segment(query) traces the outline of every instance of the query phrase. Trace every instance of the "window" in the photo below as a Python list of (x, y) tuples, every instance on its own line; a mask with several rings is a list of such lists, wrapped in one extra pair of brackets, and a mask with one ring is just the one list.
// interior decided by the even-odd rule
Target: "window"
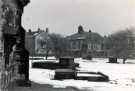
[(91, 46), (92, 48), (91, 44), (92, 43), (88, 44), (88, 49), (92, 49)]

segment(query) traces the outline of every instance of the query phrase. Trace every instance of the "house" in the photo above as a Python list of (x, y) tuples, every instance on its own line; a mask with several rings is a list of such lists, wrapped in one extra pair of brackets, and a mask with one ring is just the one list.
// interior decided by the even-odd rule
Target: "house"
[(99, 56), (100, 54), (101, 51), (102, 53), (102, 47), (103, 37), (97, 33), (89, 31), (88, 32), (84, 31), (83, 27), (80, 25), (78, 28), (78, 32), (74, 34), (70, 35), (72, 36), (67, 36), (67, 38), (70, 42), (70, 50), (72, 54), (73, 55), (78, 57), (79, 55), (79, 57), (85, 55), (95, 56)]
[(36, 35), (35, 42), (35, 48), (36, 54), (44, 55), (48, 54), (47, 55), (49, 54), (50, 56), (52, 53), (52, 49), (51, 51), (52, 47), (52, 42), (50, 37), (50, 33), (49, 35), (48, 31), (49, 30), (45, 31)]
[(48, 32), (48, 28), (47, 27), (46, 31), (42, 30), (40, 28), (36, 31), (33, 31), (29, 30), (26, 34), (25, 40), (26, 42), (26, 47), (28, 50), (30, 54), (30, 56), (38, 56), (36, 55), (41, 56), (43, 56), (47, 54), (51, 55), (52, 53), (52, 51), (50, 50), (52, 46), (51, 39), (50, 41), (50, 36)]

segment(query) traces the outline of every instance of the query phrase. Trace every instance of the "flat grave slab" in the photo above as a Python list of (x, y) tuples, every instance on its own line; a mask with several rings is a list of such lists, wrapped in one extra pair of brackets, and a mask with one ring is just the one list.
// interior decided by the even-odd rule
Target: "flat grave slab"
[(77, 72), (76, 79), (78, 80), (82, 80), (95, 81), (101, 81), (99, 82), (109, 81), (108, 75), (107, 77), (105, 74), (104, 74), (100, 72)]

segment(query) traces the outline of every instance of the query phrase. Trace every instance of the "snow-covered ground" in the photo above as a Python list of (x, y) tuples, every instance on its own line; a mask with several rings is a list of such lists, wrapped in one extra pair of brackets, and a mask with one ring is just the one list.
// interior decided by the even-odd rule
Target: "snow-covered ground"
[[(50, 80), (53, 79), (55, 72), (54, 70), (43, 69), (39, 69), (31, 68), (31, 63), (35, 61), (36, 60), (31, 60), (30, 63), (30, 80), (40, 84), (47, 84), (51, 85), (55, 88), (61, 88), (70, 87), (75, 87), (79, 89), (83, 89), (87, 91), (135, 91), (135, 60), (128, 60), (126, 64), (122, 64), (122, 60), (121, 59), (117, 60), (119, 61), (119, 64), (115, 64), (107, 63), (105, 62), (108, 62), (108, 59), (99, 58), (95, 58), (91, 60), (85, 60), (80, 58), (76, 58), (75, 61), (76, 62), (80, 64), (80, 68), (78, 68), (79, 70), (84, 71), (101, 72), (109, 76), (110, 81), (108, 82), (92, 82), (84, 80), (72, 80), (74, 79), (60, 81), (58, 80)], [(49, 60), (51, 61), (55, 61), (54, 58), (53, 60)], [(46, 60), (41, 60), (44, 61)], [(39, 59), (38, 61), (40, 61)]]

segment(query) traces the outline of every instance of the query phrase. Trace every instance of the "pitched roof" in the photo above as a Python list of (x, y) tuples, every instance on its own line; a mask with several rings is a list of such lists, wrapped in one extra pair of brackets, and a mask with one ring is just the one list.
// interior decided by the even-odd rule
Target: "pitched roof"
[(95, 38), (100, 40), (100, 39), (104, 38), (102, 36), (97, 33), (93, 32), (85, 32), (81, 33), (77, 33), (70, 35), (72, 36), (67, 36), (68, 39), (72, 40), (81, 39), (85, 39), (90, 38), (95, 39)]

